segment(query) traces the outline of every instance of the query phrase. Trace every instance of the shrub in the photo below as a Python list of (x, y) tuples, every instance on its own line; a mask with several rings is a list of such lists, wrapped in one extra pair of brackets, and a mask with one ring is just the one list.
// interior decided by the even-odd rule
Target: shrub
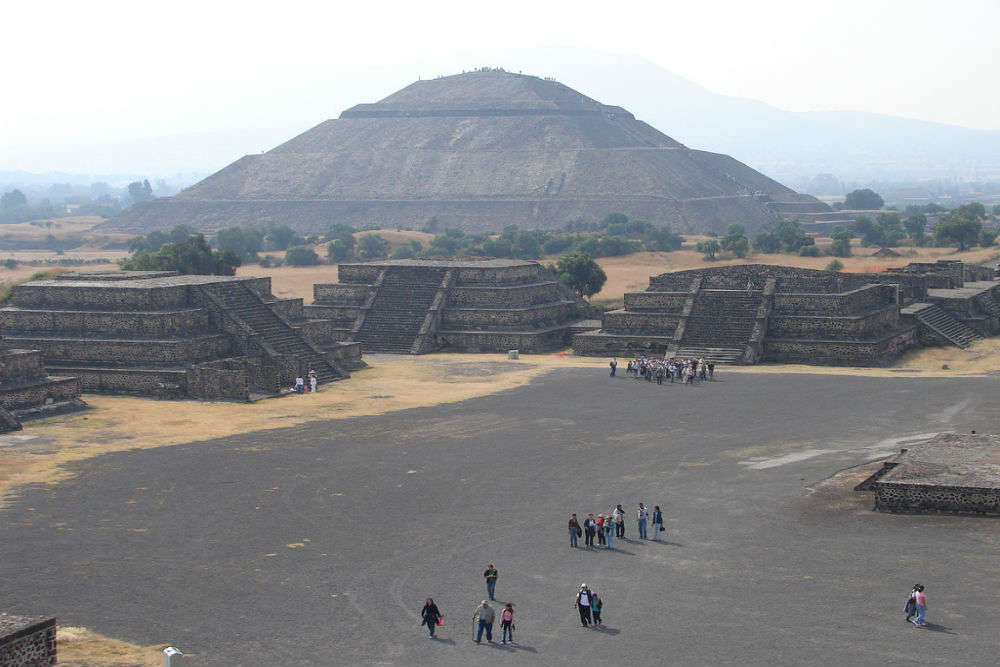
[(838, 272), (842, 270), (844, 266), (842, 262), (834, 258), (830, 263), (826, 265), (825, 270)]
[(799, 248), (799, 256), (808, 257), (818, 257), (822, 254), (819, 249), (814, 243), (810, 245), (805, 245)]
[(308, 266), (315, 265), (320, 263), (320, 258), (312, 248), (304, 246), (293, 246), (286, 251), (285, 256), (285, 263), (290, 266)]

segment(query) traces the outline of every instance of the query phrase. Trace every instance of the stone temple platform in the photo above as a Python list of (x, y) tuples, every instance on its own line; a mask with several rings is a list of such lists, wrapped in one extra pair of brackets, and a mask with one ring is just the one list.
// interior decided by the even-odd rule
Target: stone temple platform
[(308, 316), (333, 321), (335, 340), (361, 342), (363, 350), (419, 354), (441, 349), (460, 351), (501, 351), (515, 349), (533, 353), (567, 346), (576, 324), (587, 316), (590, 307), (539, 263), (530, 261), (496, 259), (488, 260), (403, 260), (339, 265), (339, 283), (314, 285), (314, 303), (304, 308)]
[(79, 378), (84, 390), (159, 396), (242, 400), (277, 394), (294, 383), (295, 377), (313, 369), (321, 383), (348, 377), (348, 368), (361, 364), (359, 346), (329, 340), (329, 322), (306, 320), (300, 299), (278, 299), (270, 294), (270, 279), (175, 274), (170, 272), (65, 273), (53, 280), (35, 281), (13, 287), (8, 305), (0, 310), (0, 325), (10, 346), (39, 351), (46, 370), (54, 375)]
[(636, 355), (700, 357), (723, 363), (753, 364), (762, 361), (815, 364), (868, 366), (888, 364), (902, 352), (917, 345), (956, 345), (964, 348), (976, 340), (1000, 332), (1000, 283), (988, 278), (988, 269), (942, 260), (869, 274), (854, 274), (771, 265), (738, 265), (673, 272), (651, 277), (647, 290), (625, 294), (623, 309), (604, 312), (601, 330), (576, 334), (572, 345), (577, 354), (596, 356), (625, 356)]
[(877, 479), (871, 483), (875, 498), (875, 508), (882, 511), (900, 513), (950, 512), (1000, 515), (1000, 435), (974, 435), (942, 434), (929, 441), (909, 447), (885, 464)]
[(4, 667), (40, 667), (44, 665), (55, 665), (57, 661), (56, 619), (45, 617), (31, 617), (0, 614), (0, 664)]

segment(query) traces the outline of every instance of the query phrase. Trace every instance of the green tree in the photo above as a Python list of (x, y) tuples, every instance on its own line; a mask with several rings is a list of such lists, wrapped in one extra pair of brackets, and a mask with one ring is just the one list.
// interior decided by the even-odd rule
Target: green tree
[(203, 235), (197, 233), (181, 243), (166, 242), (157, 250), (143, 250), (119, 263), (124, 270), (172, 270), (187, 274), (222, 275), (235, 275), (235, 270), (241, 263), (239, 257), (230, 251), (212, 251)]
[(285, 264), (292, 266), (308, 266), (315, 265), (320, 263), (320, 259), (316, 252), (311, 248), (306, 246), (294, 246), (287, 249), (285, 253)]
[(844, 204), (844, 208), (851, 210), (876, 210), (881, 209), (884, 204), (883, 198), (871, 189), (866, 188), (853, 191), (846, 196)]
[(926, 215), (922, 213), (917, 213), (906, 219), (903, 223), (907, 233), (915, 245), (920, 245), (924, 242), (927, 223)]
[(23, 192), (18, 189), (9, 191), (0, 196), (0, 208), (9, 209), (27, 205), (27, 199)]
[(837, 257), (847, 257), (851, 255), (851, 247), (850, 240), (854, 237), (854, 233), (849, 229), (836, 228), (831, 235), (833, 241), (830, 248), (830, 253)]
[(825, 268), (825, 270), (830, 271), (839, 272), (844, 268), (844, 264), (840, 261), (834, 258)]
[(219, 249), (224, 251), (228, 250), (239, 256), (243, 262), (256, 258), (258, 252), (262, 251), (264, 234), (259, 228), (251, 226), (245, 227), (230, 227), (220, 230), (215, 237), (215, 246)]
[(742, 258), (746, 256), (749, 250), (749, 242), (746, 235), (744, 226), (737, 223), (732, 223), (728, 228), (726, 236), (722, 239), (721, 244), (722, 249), (732, 252), (736, 257)]
[(904, 228), (899, 213), (880, 213), (876, 219), (876, 223), (882, 232), (883, 240), (881, 245), (888, 247), (894, 247), (899, 245), (905, 235)]
[(957, 244), (959, 251), (965, 250), (968, 246), (973, 245), (978, 241), (982, 230), (982, 222), (974, 216), (970, 210), (960, 207), (942, 217), (935, 229), (935, 236), (940, 245)]
[(559, 280), (566, 284), (578, 294), (584, 297), (589, 297), (599, 292), (602, 288), (607, 279), (605, 272), (590, 255), (582, 252), (577, 252), (560, 256), (554, 269)]
[(997, 204), (992, 207), (992, 214), (995, 216), (1000, 216), (1000, 204)]
[(703, 241), (699, 241), (696, 245), (696, 250), (704, 255), (704, 260), (714, 260), (721, 248), (719, 242), (715, 239), (710, 239)]
[(773, 234), (779, 241), (784, 252), (789, 253), (797, 253), (802, 246), (813, 243), (813, 239), (803, 232), (798, 222), (790, 221), (781, 221), (774, 227)]
[(997, 232), (991, 231), (983, 230), (980, 235), (979, 244), (983, 247), (990, 247), (996, 245)]
[(389, 243), (381, 236), (377, 234), (366, 234), (361, 236), (358, 243), (359, 253), (362, 258), (367, 259), (379, 259), (387, 257), (388, 253)]
[(294, 229), (286, 225), (282, 225), (269, 228), (265, 237), (272, 249), (283, 250), (288, 249), (296, 240), (297, 235)]
[(613, 225), (625, 225), (628, 221), (628, 217), (622, 213), (612, 212), (607, 215), (600, 223), (600, 227), (605, 229)]
[(753, 247), (757, 252), (770, 254), (779, 252), (781, 248), (781, 241), (772, 233), (760, 233), (753, 239)]
[(819, 248), (815, 244), (811, 244), (800, 247), (798, 255), (805, 257), (819, 257), (821, 254)]
[(129, 183), (127, 187), (130, 198), (134, 202), (141, 202), (150, 200), (154, 198), (153, 192), (148, 179), (141, 181), (136, 181)]

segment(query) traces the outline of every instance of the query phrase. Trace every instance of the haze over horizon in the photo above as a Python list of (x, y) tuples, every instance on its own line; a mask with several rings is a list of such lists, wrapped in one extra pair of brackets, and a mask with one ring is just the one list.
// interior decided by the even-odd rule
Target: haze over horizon
[[(752, 100), (789, 111), (855, 110), (1000, 132), (1000, 89), (990, 86), (990, 65), (1000, 59), (990, 28), (1000, 23), (1000, 4), (974, 0), (953, 8), (927, 2), (851, 2), (837, 4), (835, 15), (826, 8), (781, 1), (750, 6), (709, 3), (693, 7), (641, 2), (618, 14), (600, 3), (534, 5), (514, 1), (498, 12), (446, 1), (423, 6), (330, 7), (314, 3), (285, 2), (279, 15), (255, 5), (175, 3), (170, 14), (115, 1), (61, 8), (55, 23), (42, 6), (18, 6), (9, 10), (13, 25), (45, 25), (45, 49), (38, 49), (34, 30), (13, 31), (0, 47), (10, 86), (24, 102), (0, 107), (0, 171), (167, 174), (214, 171), (244, 154), (262, 152), (357, 103), (375, 101), (416, 80), (490, 65), (557, 79), (605, 103), (623, 105), (664, 132), (693, 147), (722, 151), (703, 130), (658, 125), (654, 116), (664, 105), (654, 92), (630, 87), (629, 75), (646, 62), (691, 96), (713, 93)], [(768, 159), (747, 148), (732, 155), (749, 163)], [(609, 68), (620, 59), (621, 73)], [(588, 57), (599, 65), (587, 70)]]

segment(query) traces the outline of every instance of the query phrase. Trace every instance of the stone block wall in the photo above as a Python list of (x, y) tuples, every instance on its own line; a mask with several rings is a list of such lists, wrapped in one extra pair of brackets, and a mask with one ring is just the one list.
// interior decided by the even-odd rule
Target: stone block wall
[(0, 615), (0, 667), (38, 667), (46, 665), (55, 665), (57, 661), (57, 631), (55, 618), (41, 619)]
[(799, 315), (811, 314), (829, 316), (845, 316), (865, 313), (894, 303), (896, 291), (892, 285), (870, 285), (840, 293), (794, 293), (790, 292), (776, 293), (773, 298), (773, 310), (776, 315), (794, 314)]
[(449, 307), (444, 310), (441, 326), (446, 329), (467, 329), (482, 330), (497, 329), (501, 330), (536, 329), (554, 326), (574, 316), (576, 309), (576, 304), (572, 302), (558, 302), (522, 308), (499, 309), (477, 308), (464, 308)]
[(765, 339), (763, 346), (763, 361), (782, 363), (793, 363), (817, 365), (876, 366), (886, 365), (908, 349), (917, 343), (917, 328), (905, 328), (891, 333), (881, 339), (856, 341), (844, 340), (799, 340)]
[(630, 356), (647, 356), (660, 357), (665, 356), (668, 347), (673, 341), (673, 335), (656, 336), (652, 335), (631, 335), (610, 333), (603, 331), (597, 332), (587, 332), (578, 334), (573, 337), (573, 350), (575, 354), (585, 356), (604, 356), (608, 357), (617, 356), (625, 357)]
[(53, 402), (58, 403), (78, 399), (82, 391), (83, 387), (81, 378), (75, 377), (50, 377), (36, 383), (14, 387), (0, 387), (0, 405), (7, 410), (15, 412), (43, 406)]
[(681, 318), (679, 311), (674, 313), (632, 311), (625, 309), (604, 312), (602, 329), (609, 333), (621, 333), (625, 334), (636, 331), (641, 331), (654, 335), (671, 336), (676, 330)]
[(624, 301), (625, 309), (631, 311), (639, 311), (643, 310), (665, 312), (681, 312), (689, 295), (687, 292), (664, 292), (642, 291), (640, 292), (629, 292), (624, 295)]
[(249, 401), (250, 397), (250, 385), (248, 372), (245, 364), (238, 359), (221, 359), (192, 366), (186, 370), (186, 390), (188, 395), (193, 398), (224, 400)]
[(554, 281), (523, 285), (486, 287), (455, 286), (449, 293), (448, 307), (513, 308), (550, 303), (561, 300), (558, 287)]
[(335, 304), (341, 306), (359, 306), (364, 304), (370, 292), (370, 288), (363, 284), (359, 285), (351, 284), (334, 283), (330, 284), (314, 284), (313, 289), (314, 303), (319, 304)]
[(1000, 488), (982, 488), (876, 481), (873, 485), (876, 509), (894, 513), (932, 513), (937, 512), (985, 514), (996, 515), (1000, 514)]
[(77, 285), (64, 281), (46, 281), (13, 286), (11, 291), (10, 304), (27, 309), (54, 309), (126, 311), (176, 310), (188, 306), (188, 286), (182, 285), (153, 289), (145, 289), (121, 286), (83, 285), (84, 289)]
[(0, 356), (0, 385), (7, 384), (17, 384), (29, 381), (42, 379), (47, 375), (42, 363), (42, 358), (39, 352), (35, 350), (7, 349)]
[(436, 333), (436, 344), (443, 349), (457, 349), (467, 352), (493, 352), (514, 349), (527, 353), (543, 352), (566, 346), (569, 342), (569, 332), (567, 327), (559, 327), (548, 330), (522, 333), (495, 331), (464, 331), (442, 330)]
[(85, 335), (124, 336), (131, 338), (159, 338), (190, 335), (203, 332), (211, 326), (209, 314), (206, 310), (198, 308), (160, 312), (150, 311), (133, 311), (29, 310), (10, 309), (0, 310), (0, 329), (7, 332), (45, 332), (79, 336)]
[(17, 338), (18, 343), (40, 351), (47, 361), (56, 360), (63, 364), (76, 363), (94, 364), (100, 366), (112, 365), (126, 360), (132, 364), (163, 364), (184, 365), (193, 362), (228, 356), (232, 350), (232, 340), (224, 334), (210, 334), (199, 337), (165, 340), (158, 340), (155, 344), (142, 340), (36, 338), (22, 337)]
[(860, 316), (842, 316), (834, 317), (810, 315), (780, 315), (772, 314), (768, 320), (766, 336), (773, 338), (792, 338), (850, 340), (862, 340), (882, 337), (887, 332), (897, 327), (899, 320), (898, 310), (893, 304)]

